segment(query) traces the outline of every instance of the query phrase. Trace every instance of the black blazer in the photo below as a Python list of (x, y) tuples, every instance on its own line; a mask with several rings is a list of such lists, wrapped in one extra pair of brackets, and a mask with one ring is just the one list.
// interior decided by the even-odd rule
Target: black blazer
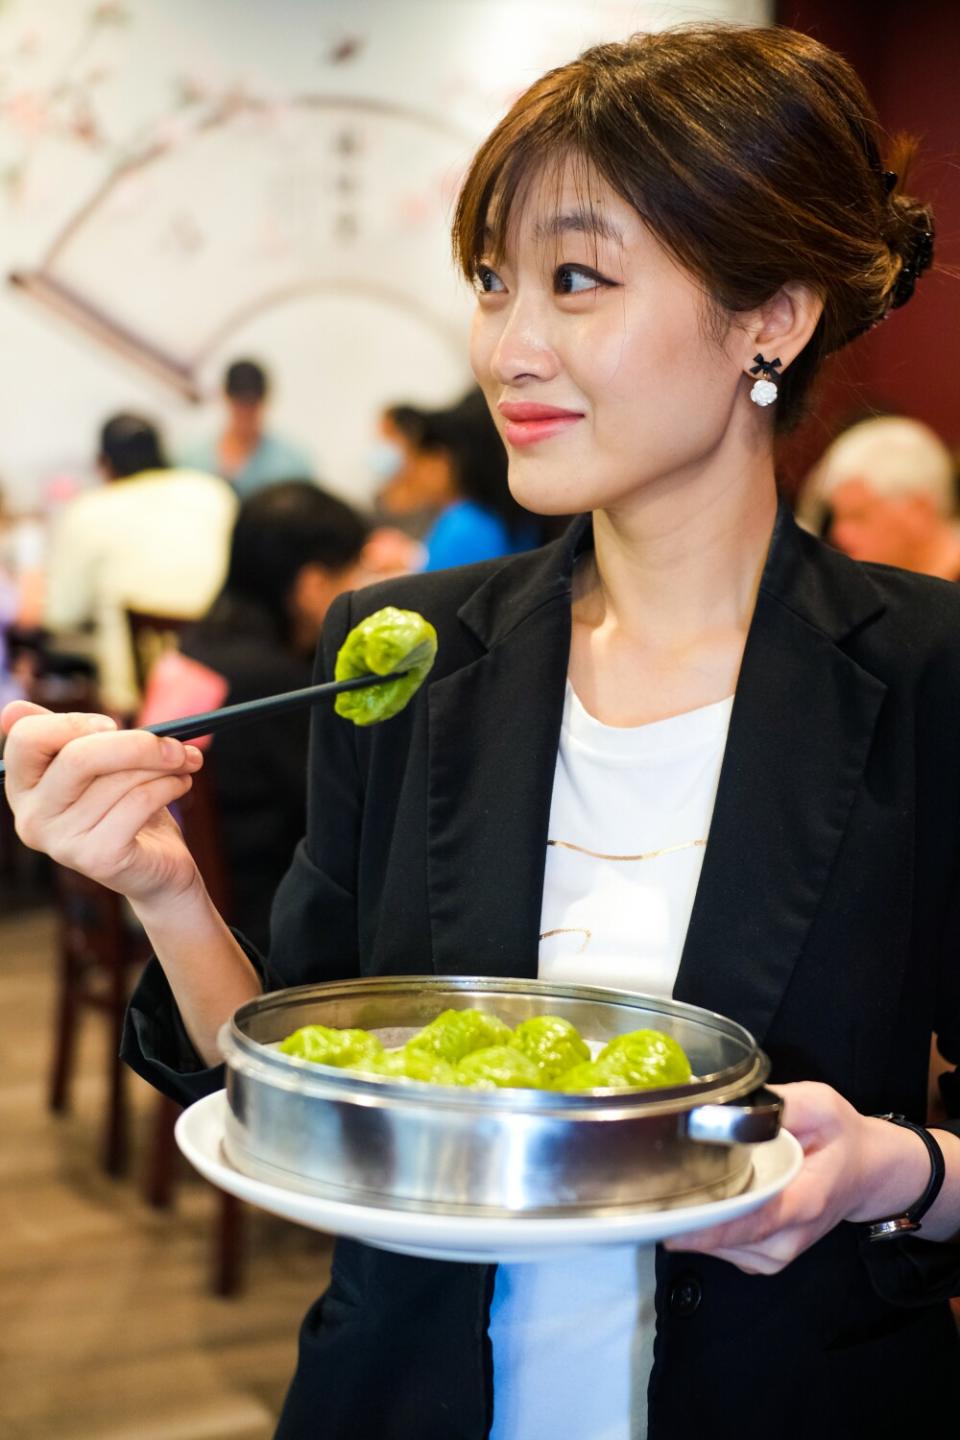
[[(799, 530), (782, 506), (748, 635), (703, 868), (674, 994), (745, 1024), (772, 1057), (774, 1081), (813, 1079), (833, 1085), (865, 1113), (896, 1111), (923, 1118), (930, 1031), (953, 1062), (960, 1058), (960, 841), (960, 590), (944, 583), (849, 561)], [(267, 984), (290, 985), (360, 973), (535, 975), (548, 820), (569, 650), (571, 575), (576, 553), (591, 542), (589, 522), (580, 521), (561, 542), (511, 560), (400, 580), (343, 599), (330, 611), (319, 666), (325, 676), (348, 629), (387, 601), (423, 612), (439, 629), (439, 660), (427, 686), (396, 720), (362, 731), (317, 708), (312, 739), (308, 833), (276, 898)], [(960, 1279), (960, 1247), (912, 1240), (864, 1249), (856, 1226), (841, 1225), (776, 1277), (750, 1277), (714, 1259), (657, 1252), (658, 1332), (649, 1395), (649, 1440), (897, 1436), (949, 1414), (960, 1396), (957, 1337), (945, 1298)], [(277, 1434), (285, 1440), (344, 1440), (375, 1435), (409, 1440), (483, 1440), (493, 1403), (487, 1321), (492, 1269), (411, 1259), (340, 1241), (330, 1289), (305, 1318), (298, 1369)], [(221, 1082), (192, 1055), (155, 967), (133, 1001), (124, 1052), (137, 1070), (181, 1099), (194, 1098)]]

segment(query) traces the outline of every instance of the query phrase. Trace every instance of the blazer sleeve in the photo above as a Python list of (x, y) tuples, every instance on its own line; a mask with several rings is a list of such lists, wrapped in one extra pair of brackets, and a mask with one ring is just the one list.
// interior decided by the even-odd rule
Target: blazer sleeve
[[(272, 908), (270, 957), (261, 956), (242, 935), (236, 935), (259, 975), (265, 991), (357, 974), (359, 970), (356, 913), (356, 857), (363, 803), (354, 726), (338, 717), (328, 702), (313, 708), (308, 777), (308, 834), (298, 845), (291, 867), (281, 883)], [(178, 1102), (186, 1105), (223, 1086), (223, 1066), (206, 1067), (190, 1042), (165, 975), (155, 956), (151, 958), (130, 1000), (121, 1043), (121, 1058), (149, 1083)], [(336, 655), (351, 625), (349, 595), (335, 601), (326, 620), (314, 672), (317, 681), (332, 678)], [(266, 731), (261, 743), (270, 743)]]
[[(874, 1289), (883, 1299), (900, 1306), (923, 1306), (960, 1295), (960, 1229), (956, 1241), (933, 1242), (910, 1236), (881, 1242), (861, 1241), (861, 1253)], [(956, 1066), (960, 1063), (960, 863), (953, 867), (939, 952), (934, 1001), (935, 1029), (941, 1054)], [(957, 1068), (941, 1077), (941, 1088), (950, 1117), (960, 1115)], [(929, 1126), (933, 1130), (946, 1130), (960, 1137), (960, 1119), (952, 1118)], [(953, 707), (948, 712), (952, 723)]]
[[(919, 1307), (944, 1301), (960, 1294), (960, 1240), (942, 1242), (926, 1241), (919, 1237), (908, 1236), (898, 1239), (872, 1242), (863, 1237), (860, 1248), (873, 1288), (882, 1299), (900, 1307)], [(960, 1122), (952, 1121), (929, 1128), (949, 1131), (960, 1137)]]

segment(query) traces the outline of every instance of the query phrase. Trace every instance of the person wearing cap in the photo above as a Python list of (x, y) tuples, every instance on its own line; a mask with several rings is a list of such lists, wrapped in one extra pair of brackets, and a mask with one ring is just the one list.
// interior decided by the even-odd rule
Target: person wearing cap
[(960, 526), (957, 522), (954, 465), (949, 451), (932, 429), (916, 420), (895, 416), (881, 416), (854, 424), (831, 443), (809, 480), (809, 498), (813, 505), (825, 507), (828, 512), (828, 537), (836, 547), (855, 559), (891, 565), (948, 580), (960, 581)]
[(219, 475), (231, 484), (241, 500), (267, 485), (294, 479), (315, 479), (315, 466), (305, 450), (263, 427), (269, 389), (268, 377), (262, 366), (252, 360), (242, 359), (230, 364), (224, 376), (223, 393), (227, 415), (226, 425), (219, 434), (201, 441), (185, 450), (182, 458), (185, 466)]

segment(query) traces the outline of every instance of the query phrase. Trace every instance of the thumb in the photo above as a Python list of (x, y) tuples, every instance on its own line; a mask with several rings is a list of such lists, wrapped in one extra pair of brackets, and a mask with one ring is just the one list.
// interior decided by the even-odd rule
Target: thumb
[(805, 1149), (829, 1128), (835, 1116), (836, 1106), (836, 1092), (823, 1083), (805, 1081), (766, 1087), (783, 1098), (784, 1106), (781, 1125), (801, 1142)]
[(19, 699), (10, 702), (0, 710), (0, 728), (5, 735), (9, 733), (15, 723), (26, 716), (52, 713), (41, 706), (29, 701)]

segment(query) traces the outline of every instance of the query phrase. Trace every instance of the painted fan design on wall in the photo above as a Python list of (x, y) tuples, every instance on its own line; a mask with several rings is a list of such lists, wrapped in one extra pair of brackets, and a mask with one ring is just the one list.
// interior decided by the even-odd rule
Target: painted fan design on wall
[(140, 153), (122, 161), (62, 229), (37, 267), (15, 271), (10, 281), (64, 320), (158, 377), (191, 401), (202, 398), (204, 365), (250, 320), (274, 307), (325, 294), (361, 298), (405, 315), (460, 362), (463, 350), (463, 299), (449, 256), (446, 220), (474, 135), (442, 117), (386, 101), (316, 94), (273, 103), (233, 93), (200, 119), (175, 118)]

